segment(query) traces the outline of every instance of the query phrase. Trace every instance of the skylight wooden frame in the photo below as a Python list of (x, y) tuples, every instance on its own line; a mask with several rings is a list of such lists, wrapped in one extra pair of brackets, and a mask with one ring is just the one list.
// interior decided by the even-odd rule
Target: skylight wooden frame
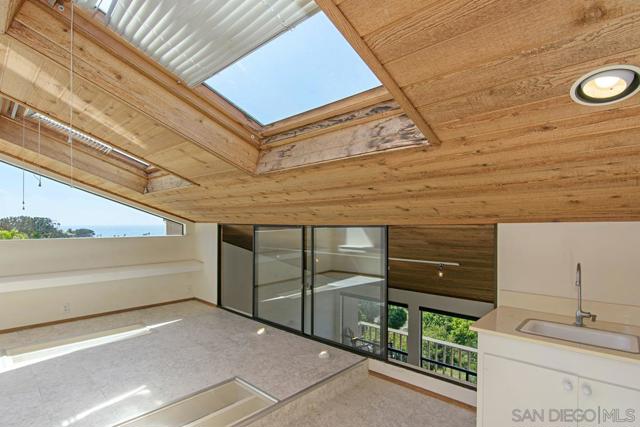
[[(190, 122), (162, 121), (170, 109), (173, 96), (210, 118), (215, 123), (238, 136), (242, 141), (254, 147), (257, 157), (253, 164), (245, 159), (244, 167), (226, 159), (223, 155), (218, 157), (254, 176), (389, 151), (414, 147), (423, 150), (430, 143), (415, 131), (415, 126), (408, 120), (385, 87), (380, 86), (265, 126), (254, 122), (221, 96), (203, 84), (193, 88), (186, 87), (174, 76), (104, 25), (104, 14), (98, 10), (92, 12), (76, 7), (74, 11), (74, 25), (76, 36), (75, 51), (84, 70), (105, 68), (105, 71), (74, 73), (79, 79), (88, 79), (98, 89), (113, 97), (114, 101), (127, 103), (156, 122), (181, 135), (179, 127), (187, 127), (198, 116), (184, 117)], [(12, 39), (63, 67), (68, 60), (67, 39), (70, 11), (69, 2), (65, 0), (63, 9), (45, 0), (25, 0), (8, 32), (4, 37)], [(152, 192), (177, 189), (196, 183), (171, 171), (163, 172), (152, 168), (148, 172), (148, 180), (158, 184), (145, 186), (144, 195), (152, 187)], [(151, 93), (163, 97), (162, 101), (169, 109), (159, 111), (157, 106), (146, 112), (145, 103)], [(273, 162), (278, 153), (277, 146), (296, 147), (286, 162)], [(330, 155), (309, 155), (326, 143), (332, 147)], [(376, 112), (376, 103), (394, 103), (393, 111)], [(141, 78), (142, 88), (137, 95), (131, 93), (132, 83)], [(387, 141), (374, 138), (381, 125)], [(161, 96), (147, 89), (154, 86), (162, 89)], [(128, 67), (119, 75), (114, 65)], [(118, 143), (107, 139), (102, 140), (118, 148)], [(153, 156), (164, 150), (159, 149), (146, 154)], [(64, 113), (59, 111), (57, 119), (64, 121)], [(137, 157), (146, 161), (145, 155), (133, 153)], [(362, 109), (371, 109), (363, 118)], [(28, 101), (25, 106), (37, 111)], [(198, 141), (188, 141), (205, 148)], [(268, 142), (277, 139), (277, 145)]]
[[(148, 77), (163, 85), (173, 93), (206, 113), (206, 107), (217, 110), (214, 116), (231, 129), (241, 134), (259, 148), (263, 145), (264, 138), (292, 129), (297, 126), (302, 126), (372, 105), (395, 97), (386, 89), (386, 83), (381, 79), (383, 85), (278, 121), (263, 126), (204, 82), (190, 89), (181, 83), (179, 78), (129, 44), (106, 26), (106, 15), (98, 9), (91, 13), (77, 6), (75, 23), (77, 28), (89, 36), (102, 47), (119, 56)], [(49, 0), (23, 0), (27, 1), (36, 1), (49, 7)], [(56, 10), (68, 19), (69, 13), (68, 7), (62, 11)], [(325, 11), (332, 22), (332, 17)]]

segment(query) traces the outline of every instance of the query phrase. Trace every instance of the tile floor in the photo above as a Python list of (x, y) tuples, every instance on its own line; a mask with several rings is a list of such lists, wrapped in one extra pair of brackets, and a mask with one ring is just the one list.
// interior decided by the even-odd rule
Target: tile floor
[(77, 352), (0, 374), (0, 426), (5, 427), (97, 427), (110, 426), (142, 414), (191, 393), (236, 375), (278, 399), (284, 399), (362, 360), (358, 355), (331, 348), (331, 358), (327, 360), (318, 359), (318, 354), (326, 345), (272, 328), (263, 337), (255, 334), (261, 324), (234, 314), (196, 302), (185, 302), (158, 307), (0, 335), (0, 348), (8, 348), (84, 334), (139, 323), (150, 325), (179, 320), (156, 328), (149, 334)]
[[(361, 362), (364, 358), (270, 327), (265, 336), (258, 336), (255, 331), (264, 325), (240, 316), (193, 301), (174, 304), (0, 335), (0, 349), (4, 349), (75, 336), (141, 323), (151, 326), (171, 322), (153, 329), (153, 333), (80, 351), (0, 374), (0, 427), (107, 427), (135, 417), (182, 397), (237, 375), (281, 401), (333, 375)], [(303, 418), (279, 419), (272, 425), (279, 427), (310, 426), (423, 426), (470, 427), (476, 424), (474, 413), (369, 375), (334, 395), (305, 409)], [(328, 348), (332, 357), (327, 360), (318, 359), (318, 352)]]

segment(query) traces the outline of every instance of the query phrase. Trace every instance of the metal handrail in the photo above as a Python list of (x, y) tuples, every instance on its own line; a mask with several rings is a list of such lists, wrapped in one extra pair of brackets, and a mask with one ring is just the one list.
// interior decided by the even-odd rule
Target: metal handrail
[(473, 347), (466, 346), (451, 342), (447, 341), (440, 340), (433, 338), (425, 336), (422, 337), (423, 341), (427, 341), (442, 345), (459, 349), (465, 351), (474, 352), (472, 353), (477, 353), (477, 349)]

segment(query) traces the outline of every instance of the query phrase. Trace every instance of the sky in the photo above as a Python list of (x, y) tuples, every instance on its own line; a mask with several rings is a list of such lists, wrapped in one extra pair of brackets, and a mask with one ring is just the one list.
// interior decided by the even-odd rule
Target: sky
[(38, 187), (38, 181), (37, 176), (30, 172), (25, 172), (25, 211), (22, 210), (22, 170), (0, 161), (0, 218), (20, 215), (47, 217), (59, 222), (64, 229), (74, 226), (85, 225), (163, 225), (163, 219), (141, 211), (46, 178), (42, 178), (42, 187)]
[(290, 30), (220, 72), (205, 82), (206, 83), (262, 124), (267, 124), (344, 98), (381, 85), (375, 76), (339, 32), (321, 11)]

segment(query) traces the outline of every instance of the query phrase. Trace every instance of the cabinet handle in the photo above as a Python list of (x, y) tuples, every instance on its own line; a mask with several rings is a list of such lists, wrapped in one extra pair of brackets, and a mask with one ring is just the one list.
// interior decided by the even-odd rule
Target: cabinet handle
[(587, 396), (591, 396), (592, 395), (592, 391), (591, 387), (587, 384), (582, 384), (581, 389), (583, 394)]
[(573, 385), (571, 381), (567, 379), (566, 379), (562, 381), (563, 389), (568, 392), (572, 391), (573, 389)]

